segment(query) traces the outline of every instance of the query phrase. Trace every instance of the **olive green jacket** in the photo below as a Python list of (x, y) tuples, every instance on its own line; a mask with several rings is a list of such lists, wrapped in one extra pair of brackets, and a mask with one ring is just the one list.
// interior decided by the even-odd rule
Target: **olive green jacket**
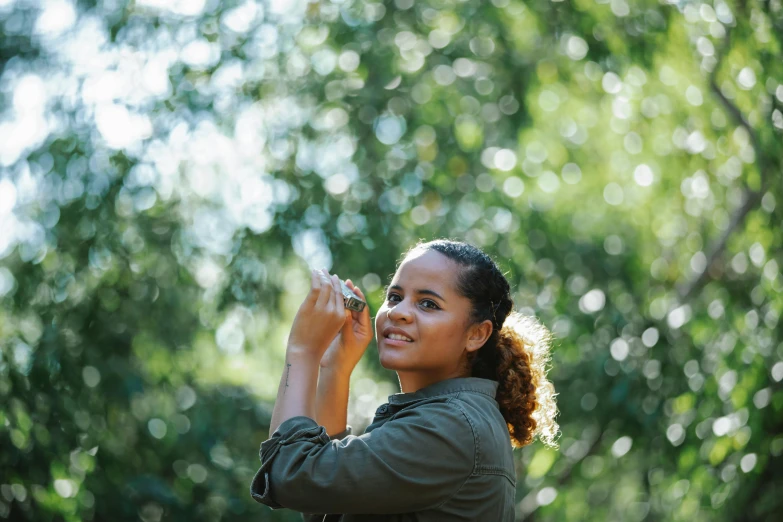
[(274, 509), (287, 508), (301, 512), (305, 522), (380, 522), (403, 521), (436, 522), (444, 521), (509, 522), (514, 520), (516, 474), (508, 429), (496, 402), (497, 381), (475, 377), (461, 377), (441, 381), (411, 393), (400, 393), (389, 396), (389, 402), (379, 407), (372, 422), (361, 436), (350, 435), (350, 428), (330, 438), (324, 428), (307, 416), (298, 416), (285, 420), (260, 449), (261, 466), (251, 483), (251, 495), (257, 501)]

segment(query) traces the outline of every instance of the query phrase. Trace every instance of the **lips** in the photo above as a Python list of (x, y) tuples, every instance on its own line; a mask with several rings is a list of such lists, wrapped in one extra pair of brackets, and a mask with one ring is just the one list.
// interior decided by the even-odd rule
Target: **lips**
[[(388, 327), (383, 330), (383, 337), (388, 340), (396, 341), (401, 342), (413, 342), (413, 337), (403, 330), (399, 328), (393, 327)], [(389, 336), (394, 336), (395, 338)]]

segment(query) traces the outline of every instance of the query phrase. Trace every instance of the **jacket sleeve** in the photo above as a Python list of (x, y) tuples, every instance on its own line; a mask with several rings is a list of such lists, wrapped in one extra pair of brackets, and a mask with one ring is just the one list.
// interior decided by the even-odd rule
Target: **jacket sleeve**
[[(325, 520), (326, 514), (321, 514), (301, 513), (303, 522), (328, 522), (328, 519)], [(348, 435), (352, 434), (352, 426), (348, 424), (345, 430), (337, 434), (330, 436), (330, 440), (340, 440), (344, 438)]]
[(251, 494), (254, 499), (275, 509), (283, 507), (306, 513), (379, 514), (403, 513), (434, 508), (449, 500), (462, 486), (474, 470), (477, 454), (477, 445), (471, 423), (457, 405), (442, 402), (425, 404), (401, 411), (381, 426), (360, 436), (349, 435), (341, 440), (330, 440), (323, 427), (308, 417), (298, 416), (285, 420), (269, 439), (261, 443), (260, 455), (262, 463), (251, 484)]

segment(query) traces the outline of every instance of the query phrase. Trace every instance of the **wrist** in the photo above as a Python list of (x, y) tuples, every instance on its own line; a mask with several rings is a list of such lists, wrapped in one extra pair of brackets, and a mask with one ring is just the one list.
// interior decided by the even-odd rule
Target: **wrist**
[(321, 379), (325, 379), (349, 382), (354, 366), (350, 365), (326, 365), (328, 366), (320, 365), (320, 375)]
[(286, 349), (286, 359), (290, 359), (294, 358), (301, 361), (305, 362), (309, 362), (311, 361), (317, 364), (320, 359), (320, 355), (316, 354), (312, 349), (307, 348), (297, 345), (288, 345)]

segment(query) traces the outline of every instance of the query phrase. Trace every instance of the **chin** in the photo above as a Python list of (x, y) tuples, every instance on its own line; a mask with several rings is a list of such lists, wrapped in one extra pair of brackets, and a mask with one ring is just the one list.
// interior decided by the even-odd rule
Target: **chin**
[(405, 370), (409, 366), (408, 361), (409, 358), (397, 353), (392, 352), (387, 349), (379, 348), (379, 361), (382, 367), (389, 370)]

